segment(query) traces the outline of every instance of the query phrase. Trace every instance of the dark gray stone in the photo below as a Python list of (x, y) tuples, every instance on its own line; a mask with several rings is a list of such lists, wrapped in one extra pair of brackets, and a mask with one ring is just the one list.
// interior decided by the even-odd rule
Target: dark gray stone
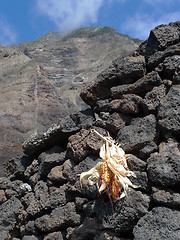
[(141, 101), (142, 101), (141, 97), (138, 96), (134, 94), (125, 94), (121, 96), (121, 99), (115, 99), (110, 102), (110, 108), (112, 111), (121, 112), (127, 114), (138, 114), (140, 110), (139, 108), (140, 106)]
[(46, 178), (47, 176), (50, 172), (53, 167), (58, 166), (63, 164), (66, 159), (66, 150), (65, 152), (63, 148), (61, 153), (54, 153), (50, 154), (44, 153), (41, 154), (38, 159), (40, 164), (39, 166), (38, 173), (38, 177), (41, 179)]
[(87, 128), (92, 126), (95, 119), (94, 118), (94, 113), (92, 109), (89, 108), (87, 109), (74, 114), (70, 115), (73, 120), (78, 127), (83, 128)]
[(48, 188), (45, 182), (41, 181), (39, 181), (36, 185), (34, 191), (35, 192), (27, 193), (22, 199), (22, 203), (27, 207), (26, 210), (26, 211), (30, 217), (31, 216), (36, 217), (42, 214), (41, 212), (48, 209), (50, 204), (49, 203), (49, 199)]
[(26, 211), (29, 216), (38, 216), (40, 213), (42, 209), (38, 201), (37, 202), (33, 193), (27, 193), (21, 200), (23, 204), (26, 208)]
[(147, 163), (143, 161), (135, 156), (131, 154), (128, 154), (127, 160), (128, 166), (128, 168), (132, 171), (137, 171), (144, 172), (146, 171)]
[(163, 51), (158, 51), (154, 53), (154, 54), (149, 57), (148, 56), (147, 65), (148, 71), (151, 71), (157, 67), (158, 67), (160, 72), (164, 71), (163, 70), (162, 62), (163, 62), (165, 58), (171, 56), (175, 55), (179, 55), (180, 53), (180, 43), (175, 44), (177, 45), (173, 45), (168, 47)]
[(178, 70), (176, 71), (175, 72), (174, 77), (173, 75), (172, 83), (175, 84), (180, 84), (180, 66), (178, 66)]
[(20, 195), (14, 190), (10, 189), (6, 189), (5, 192), (6, 197), (9, 199), (14, 196), (14, 197), (18, 197)]
[(21, 191), (20, 186), (24, 183), (20, 180), (14, 180), (16, 181), (11, 181), (9, 185), (5, 191), (6, 196), (7, 198), (11, 198), (12, 196), (16, 197), (20, 197), (21, 195)]
[(99, 127), (106, 129), (110, 134), (110, 135), (115, 136), (117, 135), (118, 130), (125, 126), (126, 124), (130, 122), (130, 118), (121, 113), (116, 113), (116, 112), (111, 114), (107, 112), (101, 112), (97, 119), (95, 123), (96, 126)]
[(77, 240), (90, 239), (94, 239), (93, 237), (95, 236), (98, 231), (102, 229), (102, 225), (98, 222), (96, 218), (87, 218), (89, 217), (85, 218), (85, 219), (81, 225), (73, 229), (71, 228), (69, 228), (67, 232), (68, 232), (66, 238), (69, 240)]
[(138, 187), (139, 185), (138, 190), (139, 190), (143, 192), (147, 192), (146, 193), (150, 190), (150, 186), (148, 181), (148, 177), (146, 172), (134, 171), (134, 172), (136, 176), (136, 178), (131, 176), (130, 178), (129, 176), (129, 178), (133, 184), (137, 185)]
[(178, 148), (178, 143), (174, 142), (171, 138), (167, 143), (161, 143), (159, 146), (159, 153), (156, 153), (152, 154), (148, 160), (148, 164), (147, 168), (148, 174), (149, 179), (154, 183), (166, 187), (175, 185), (179, 183), (180, 181), (180, 174), (179, 176), (180, 168), (180, 152)]
[(68, 202), (65, 206), (61, 207), (58, 207), (52, 211), (49, 215), (43, 215), (43, 216), (38, 218), (35, 220), (35, 224), (38, 229), (43, 232), (47, 232), (58, 231), (67, 227), (79, 225), (80, 223), (80, 215), (76, 213), (75, 206), (75, 204), (71, 202)]
[(21, 221), (20, 216), (22, 214), (23, 210), (23, 205), (22, 205), (20, 200), (14, 197), (12, 197), (12, 198), (0, 205), (0, 239), (3, 240), (10, 239), (11, 235), (11, 232), (16, 231), (18, 231), (20, 224)]
[(72, 173), (74, 170), (74, 161), (70, 159), (66, 160), (63, 164), (63, 177), (67, 179), (69, 179), (69, 177)]
[(160, 105), (158, 113), (159, 124), (162, 130), (165, 132), (169, 131), (175, 133), (179, 134), (180, 130), (180, 85), (174, 85), (176, 86), (172, 86), (166, 97), (162, 99)]
[(96, 215), (96, 216), (102, 224), (103, 228), (112, 230), (119, 233), (131, 231), (136, 224), (138, 220), (148, 212), (148, 209), (150, 200), (148, 196), (138, 191), (131, 189), (127, 192), (127, 196), (123, 199), (118, 200), (118, 201), (113, 203), (113, 207), (110, 201), (104, 203), (100, 200), (96, 200), (85, 204), (84, 209), (86, 216), (92, 216)]
[(82, 211), (83, 209), (83, 205), (89, 201), (85, 198), (77, 197), (75, 199), (76, 208), (78, 211)]
[(11, 182), (9, 178), (5, 177), (0, 177), (0, 189), (3, 189), (4, 190), (10, 187), (11, 186)]
[(35, 185), (36, 185), (39, 179), (38, 180), (39, 176), (37, 171), (36, 173), (31, 176), (30, 175), (29, 182), (33, 188)]
[(56, 145), (52, 147), (45, 151), (45, 153), (50, 155), (53, 154), (58, 153), (62, 153), (63, 150), (64, 152), (64, 148), (61, 146)]
[(147, 57), (151, 55), (157, 51), (161, 51), (165, 50), (168, 46), (173, 45), (179, 42), (179, 36), (180, 22), (176, 21), (178, 22), (170, 23), (167, 25), (163, 24), (156, 27), (152, 30), (151, 29), (149, 37), (146, 42), (143, 43), (140, 47), (140, 52)]
[(141, 105), (145, 113), (149, 114), (150, 113), (156, 113), (156, 111), (160, 104), (161, 99), (163, 99), (165, 97), (166, 93), (166, 88), (163, 84), (158, 87), (155, 87), (151, 90), (153, 91), (148, 92), (144, 98), (141, 102)]
[(121, 145), (125, 152), (130, 153), (139, 153), (140, 150), (146, 146), (146, 145), (155, 140), (156, 136), (156, 120), (154, 116), (155, 115), (149, 115), (143, 118), (136, 118), (132, 119), (131, 124), (120, 129), (117, 135), (117, 140)]
[(66, 239), (64, 238), (62, 233), (60, 231), (56, 232), (50, 233), (44, 237), (44, 240), (62, 240)]
[(69, 116), (65, 118), (60, 120), (60, 124), (59, 125), (55, 124), (50, 127), (46, 132), (39, 134), (32, 135), (31, 138), (27, 139), (23, 144), (23, 149), (24, 153), (30, 156), (37, 156), (44, 151), (48, 150), (50, 148), (55, 145), (59, 145), (66, 146), (69, 136), (73, 134), (79, 130), (79, 127), (77, 127), (73, 120), (72, 120)]
[(171, 56), (166, 58), (165, 59), (163, 63), (163, 69), (161, 74), (164, 78), (171, 79), (172, 79), (173, 75), (174, 75), (176, 70), (177, 70), (180, 65), (180, 56), (178, 55), (173, 55), (175, 56)]
[(66, 179), (63, 175), (63, 166), (61, 165), (62, 166), (57, 166), (51, 169), (51, 170), (47, 177), (48, 179), (49, 180), (55, 184), (57, 184), (61, 185), (66, 182)]
[(149, 73), (132, 84), (120, 85), (116, 87), (112, 87), (111, 90), (112, 97), (115, 99), (118, 98), (123, 98), (121, 97), (125, 94), (134, 94), (143, 97), (145, 96), (147, 92), (151, 91), (153, 88), (153, 87), (161, 85), (163, 83), (158, 73), (153, 71)]
[(58, 206), (62, 206), (66, 204), (66, 195), (65, 190), (66, 192), (66, 187), (65, 185), (60, 187), (61, 188), (51, 187), (48, 189), (46, 182), (40, 181), (36, 184), (34, 191), (34, 193), (27, 193), (22, 199), (23, 204), (27, 207), (26, 210), (29, 216), (32, 217), (37, 217), (42, 215), (44, 210), (45, 211), (50, 210), (57, 207)]
[(108, 98), (111, 96), (110, 89), (114, 86), (135, 82), (138, 79), (144, 76), (145, 72), (144, 64), (145, 64), (143, 56), (138, 56), (134, 57), (132, 56), (128, 56), (130, 57), (123, 58), (119, 58), (115, 61), (114, 62), (112, 66), (111, 66), (100, 74), (95, 81), (96, 82), (81, 92), (81, 97), (86, 103), (92, 107), (94, 107), (97, 101), (100, 100)]
[(180, 212), (175, 210), (173, 210), (163, 207), (158, 207), (153, 209), (143, 217), (139, 220), (133, 231), (135, 237), (134, 240), (142, 240), (146, 239), (151, 240), (149, 239), (164, 240), (172, 240), (176, 239), (178, 240), (180, 235), (180, 227), (179, 229), (180, 223)]
[(21, 239), (24, 240), (38, 240), (40, 239), (35, 236), (31, 235), (29, 236), (25, 236)]
[(149, 143), (145, 146), (145, 147), (141, 149), (139, 153), (139, 157), (143, 159), (143, 160), (147, 160), (147, 159), (151, 154), (152, 153), (156, 152), (158, 151), (158, 147), (156, 143), (155, 142), (151, 142)]
[[(67, 147), (67, 156), (72, 159), (76, 162), (79, 162), (86, 158), (87, 156), (91, 154), (91, 155), (96, 154), (97, 156), (99, 149), (100, 141), (90, 130), (82, 129), (77, 134), (73, 135), (69, 138), (69, 141)], [(100, 132), (106, 132), (101, 129), (100, 128)], [(99, 129), (98, 130), (99, 132)]]
[(0, 204), (1, 204), (7, 200), (5, 193), (5, 191), (1, 189), (0, 190)]
[(163, 189), (159, 189), (154, 187), (152, 189), (152, 197), (154, 202), (159, 205), (171, 208), (175, 208), (180, 210), (180, 194), (178, 193), (173, 192), (173, 191)]
[(97, 164), (97, 162), (101, 161), (101, 159), (97, 157), (91, 156), (92, 157), (88, 157), (77, 165), (74, 168), (72, 172), (69, 176), (68, 181), (69, 179), (69, 186), (70, 196), (72, 200), (72, 196), (78, 193), (79, 196), (84, 197), (91, 199), (95, 199), (97, 196), (97, 190), (95, 185), (91, 186), (87, 185), (83, 185), (81, 189), (80, 182), (80, 175), (81, 173), (89, 170)]
[(38, 234), (37, 231), (37, 229), (36, 229), (34, 220), (30, 220), (32, 221), (28, 221), (25, 225), (22, 225), (20, 229), (21, 234), (21, 238), (23, 236), (30, 235), (34, 235), (34, 236)]
[(101, 112), (109, 112), (110, 109), (109, 104), (110, 100), (108, 99), (104, 99), (106, 100), (100, 100), (96, 102), (96, 106), (94, 107), (94, 111), (98, 113)]
[(39, 165), (38, 160), (35, 159), (35, 161), (34, 159), (30, 166), (27, 167), (24, 173), (25, 178), (28, 179), (38, 171)]
[(23, 157), (14, 158), (10, 160), (4, 164), (4, 169), (6, 176), (10, 177), (12, 179), (16, 179), (23, 178), (24, 172), (28, 166), (32, 163), (33, 159), (32, 158), (27, 156), (23, 156)]
[(68, 186), (64, 184), (63, 186), (57, 187), (53, 187), (53, 186), (49, 188), (49, 205), (50, 203), (49, 207), (52, 208), (52, 209), (57, 207), (58, 206), (63, 206), (67, 203), (67, 199), (66, 194), (68, 190)]

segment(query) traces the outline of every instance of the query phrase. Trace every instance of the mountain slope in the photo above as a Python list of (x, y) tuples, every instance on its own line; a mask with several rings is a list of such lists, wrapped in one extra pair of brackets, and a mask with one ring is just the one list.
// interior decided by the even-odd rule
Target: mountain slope
[(56, 88), (59, 95), (60, 94), (63, 106), (68, 109), (67, 114), (80, 110), (84, 104), (79, 97), (79, 92), (81, 88), (96, 78), (96, 77), (103, 69), (108, 67), (114, 59), (116, 59), (119, 55), (124, 56), (134, 51), (138, 45), (133, 39), (125, 35), (121, 35), (111, 28), (106, 27), (104, 28), (82, 28), (66, 35), (55, 33), (51, 33), (41, 38), (37, 41), (33, 43), (28, 43), (18, 46), (20, 50), (40, 64), (47, 73), (48, 78)]

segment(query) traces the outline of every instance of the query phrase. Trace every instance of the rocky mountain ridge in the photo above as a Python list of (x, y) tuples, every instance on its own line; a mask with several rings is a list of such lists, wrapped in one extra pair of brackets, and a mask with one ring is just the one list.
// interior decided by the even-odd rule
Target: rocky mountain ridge
[(80, 29), (68, 34), (56, 33), (50, 33), (33, 42), (24, 43), (10, 47), (0, 47), (0, 82), (1, 86), (0, 91), (1, 96), (0, 109), (0, 117), (1, 121), (0, 128), (1, 132), (0, 137), (0, 176), (3, 172), (2, 162), (10, 158), (21, 154), (22, 150), (21, 146), (22, 142), (32, 134), (46, 130), (53, 123), (58, 123), (59, 119), (77, 111), (87, 108), (87, 105), (80, 99), (79, 94), (82, 88), (94, 79), (100, 71), (107, 67), (118, 55), (126, 55), (135, 50), (139, 45), (130, 37), (118, 34), (114, 29), (107, 28), (86, 28)]
[[(110, 67), (99, 74), (94, 83), (84, 89), (81, 94), (84, 101), (90, 105), (91, 109), (79, 112), (72, 116), (68, 116), (60, 119), (59, 124), (54, 124), (47, 131), (34, 135), (23, 143), (24, 154), (22, 158), (11, 159), (5, 166), (7, 178), (0, 178), (0, 208), (2, 213), (0, 217), (0, 235), (2, 240), (48, 240), (52, 239), (71, 240), (142, 240), (146, 239), (169, 240), (179, 239), (180, 233), (179, 227), (180, 223), (180, 141), (179, 137), (180, 127), (179, 122), (180, 100), (180, 59), (179, 55), (180, 37), (180, 21), (166, 25), (161, 25), (152, 30), (149, 37), (132, 56), (116, 59)], [(140, 187), (136, 189), (130, 189), (125, 198), (110, 202), (107, 191), (98, 197), (96, 186), (80, 186), (79, 174), (92, 168), (99, 160), (99, 146), (100, 140), (91, 132), (92, 127), (105, 136), (109, 132), (125, 151), (128, 155), (128, 168), (136, 173), (137, 178), (132, 177), (131, 181)]]

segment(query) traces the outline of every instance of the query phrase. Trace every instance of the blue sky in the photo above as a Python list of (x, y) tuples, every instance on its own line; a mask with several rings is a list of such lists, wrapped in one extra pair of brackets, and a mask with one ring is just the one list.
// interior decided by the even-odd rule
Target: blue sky
[(126, 34), (136, 38), (145, 39), (149, 36), (149, 31), (159, 24), (172, 22), (180, 20), (180, 0), (0, 0), (0, 44), (9, 45), (26, 41), (34, 40), (46, 33), (57, 31), (70, 31), (80, 27), (91, 26), (110, 26), (117, 30), (119, 33)]

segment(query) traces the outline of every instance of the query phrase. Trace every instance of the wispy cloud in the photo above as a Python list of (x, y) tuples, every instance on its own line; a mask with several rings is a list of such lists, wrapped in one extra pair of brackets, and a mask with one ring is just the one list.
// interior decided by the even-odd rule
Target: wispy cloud
[(44, 15), (50, 18), (57, 26), (60, 31), (69, 31), (82, 26), (85, 26), (91, 23), (95, 23), (97, 22), (98, 12), (101, 7), (105, 1), (106, 0), (37, 0), (37, 7), (39, 14)]
[[(131, 0), (36, 0), (36, 7), (38, 14), (46, 17), (50, 19), (56, 25), (58, 30), (67, 32), (72, 30), (83, 26), (87, 26), (98, 22), (98, 19), (100, 11), (105, 6), (107, 10), (110, 5), (113, 6), (114, 3), (119, 3), (119, 14), (121, 14), (121, 6), (130, 4)], [(128, 16), (128, 11), (126, 17), (123, 22), (119, 23), (120, 31), (129, 35), (135, 37), (142, 39), (146, 39), (148, 36), (151, 29), (160, 24), (178, 20), (180, 15), (179, 11), (167, 14), (168, 10), (164, 11), (163, 6), (166, 6), (166, 9), (168, 9), (169, 4), (173, 4), (180, 0), (141, 0), (134, 11), (134, 15)], [(110, 16), (108, 17), (112, 18), (115, 16)]]
[(146, 40), (149, 35), (150, 30), (157, 26), (158, 25), (163, 24), (167, 24), (170, 22), (174, 22), (178, 20), (180, 15), (180, 11), (176, 12), (166, 14), (158, 15), (159, 16), (147, 15), (138, 13), (133, 16), (131, 16), (128, 20), (124, 22), (121, 29), (126, 33), (131, 35), (133, 37), (142, 39), (144, 40), (145, 38)]
[(10, 45), (16, 43), (17, 36), (15, 32), (10, 25), (5, 19), (5, 18), (0, 16), (0, 45)]
[(54, 22), (57, 27), (59, 31), (70, 31), (74, 29), (96, 23), (98, 19), (98, 14), (101, 7), (107, 4), (112, 4), (116, 2), (121, 3), (123, 3), (127, 0), (36, 0), (36, 7), (39, 15), (43, 15), (47, 17), (52, 21)]

